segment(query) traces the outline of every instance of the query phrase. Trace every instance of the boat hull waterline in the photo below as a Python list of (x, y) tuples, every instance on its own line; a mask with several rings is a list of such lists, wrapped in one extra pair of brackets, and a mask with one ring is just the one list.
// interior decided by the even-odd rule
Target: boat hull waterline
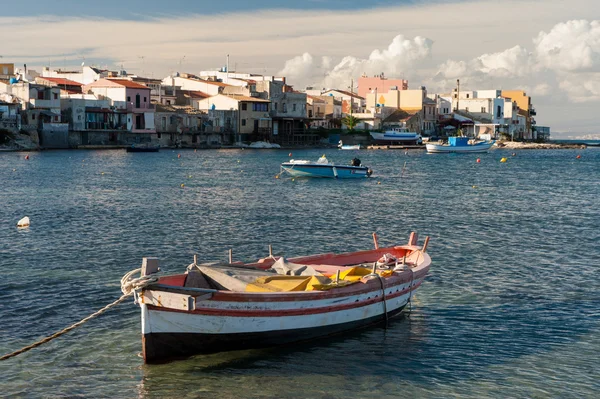
[(494, 140), (489, 142), (481, 142), (479, 143), (461, 146), (457, 146), (434, 144), (426, 144), (426, 149), (428, 153), (479, 153), (488, 152), (494, 144)]
[(282, 171), (293, 177), (311, 177), (334, 178), (363, 178), (371, 176), (370, 168), (361, 166), (342, 166), (327, 164), (323, 165), (317, 164), (308, 164), (284, 163), (281, 166)]
[[(198, 354), (274, 346), (307, 340), (343, 332), (381, 322), (402, 312), (427, 274), (431, 260), (425, 249), (416, 246), (416, 239), (407, 245), (341, 254), (326, 254), (290, 259), (296, 265), (310, 266), (320, 273), (337, 273), (337, 279), (326, 287), (313, 290), (295, 290), (276, 292), (256, 292), (239, 290), (190, 288), (186, 285), (191, 266), (185, 274), (160, 277), (158, 282), (136, 291), (136, 301), (141, 306), (144, 360), (148, 363), (157, 363)], [(234, 271), (274, 275), (268, 269), (283, 258), (268, 257), (251, 264), (229, 264), (221, 267), (236, 267)], [(397, 257), (396, 265), (383, 271), (355, 265), (370, 263), (390, 254)], [(357, 268), (370, 274), (358, 274), (352, 282), (339, 279), (340, 271), (357, 270)], [(275, 277), (285, 279), (303, 279), (307, 276), (286, 276)]]

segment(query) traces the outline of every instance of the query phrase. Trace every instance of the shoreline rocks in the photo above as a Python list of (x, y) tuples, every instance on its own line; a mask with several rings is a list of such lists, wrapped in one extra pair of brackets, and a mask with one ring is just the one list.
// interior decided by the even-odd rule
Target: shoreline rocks
[(497, 148), (514, 149), (584, 149), (588, 147), (584, 144), (576, 144), (554, 143), (542, 143), (522, 142), (502, 141), (497, 143)]

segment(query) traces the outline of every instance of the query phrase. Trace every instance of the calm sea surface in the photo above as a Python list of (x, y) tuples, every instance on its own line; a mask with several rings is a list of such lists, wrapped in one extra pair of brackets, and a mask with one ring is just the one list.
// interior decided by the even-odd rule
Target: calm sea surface
[[(293, 150), (294, 159), (316, 159), (325, 152), (330, 160), (346, 164), (356, 155), (376, 172), (372, 178), (358, 181), (275, 178), (281, 162), (289, 159), (289, 150), (172, 151), (131, 154), (124, 151), (51, 151), (32, 153), (27, 161), (22, 153), (0, 153), (0, 354), (10, 353), (76, 322), (120, 297), (119, 279), (127, 272), (140, 266), (142, 256), (158, 256), (166, 272), (182, 272), (196, 252), (203, 261), (227, 260), (227, 249), (233, 248), (234, 260), (250, 261), (267, 255), (271, 243), (276, 255), (294, 256), (333, 251), (348, 251), (372, 248), (372, 232), (377, 231), (382, 246), (405, 242), (412, 230), (430, 236), (431, 271), (415, 298), (410, 316), (392, 320), (388, 328), (378, 327), (293, 347), (202, 356), (158, 366), (145, 366), (141, 360), (140, 311), (130, 300), (56, 340), (0, 364), (0, 397), (187, 398), (304, 398), (499, 397), (597, 397), (600, 391), (600, 147), (583, 150), (525, 150), (514, 153), (499, 149), (488, 154), (428, 155), (421, 151), (385, 151)], [(31, 227), (17, 230), (16, 223), (23, 215), (31, 217)]]

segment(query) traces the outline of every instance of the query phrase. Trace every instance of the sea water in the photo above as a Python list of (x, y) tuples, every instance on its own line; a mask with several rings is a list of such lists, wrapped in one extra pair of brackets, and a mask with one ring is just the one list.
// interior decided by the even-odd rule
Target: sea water
[[(130, 300), (45, 345), (0, 363), (2, 397), (187, 398), (258, 398), (539, 397), (595, 397), (600, 389), (600, 148), (582, 150), (527, 150), (514, 152), (498, 149), (486, 154), (427, 154), (422, 151), (385, 151), (291, 150), (239, 150), (162, 150), (158, 153), (127, 153), (123, 151), (53, 151), (0, 154), (0, 355), (12, 352), (75, 323), (120, 297), (120, 276), (140, 266), (143, 256), (159, 256), (164, 272), (182, 272), (196, 253), (202, 261), (225, 261), (232, 247), (234, 260), (251, 261), (268, 255), (269, 243), (276, 255), (292, 256), (373, 248), (372, 233), (377, 232), (381, 245), (405, 244), (411, 231), (430, 236), (431, 271), (413, 301), (410, 315), (364, 330), (294, 346), (200, 356), (163, 365), (142, 364), (139, 308)], [(296, 179), (278, 175), (281, 162), (291, 158), (315, 160), (324, 154), (332, 161), (347, 165), (356, 156), (375, 171), (373, 177), (362, 180)], [(29, 215), (31, 227), (18, 230), (16, 222)]]

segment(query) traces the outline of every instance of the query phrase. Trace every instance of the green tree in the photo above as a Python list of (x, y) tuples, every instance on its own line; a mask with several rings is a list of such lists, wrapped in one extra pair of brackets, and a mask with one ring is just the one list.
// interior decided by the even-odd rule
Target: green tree
[(356, 126), (357, 126), (359, 122), (358, 118), (352, 115), (347, 115), (342, 119), (342, 123), (351, 131), (353, 131)]

